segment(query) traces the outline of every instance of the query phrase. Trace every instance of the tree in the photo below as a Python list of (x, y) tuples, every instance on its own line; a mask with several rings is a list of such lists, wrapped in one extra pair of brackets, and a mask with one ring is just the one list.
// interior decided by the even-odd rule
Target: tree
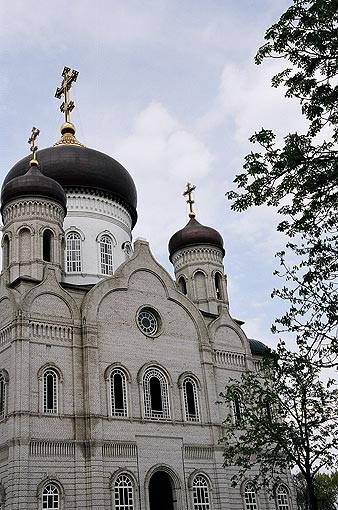
[[(331, 379), (325, 384), (320, 378), (320, 368), (312, 363), (308, 356), (307, 350), (301, 349), (299, 353), (290, 353), (281, 342), (276, 352), (265, 357), (259, 371), (248, 371), (243, 373), (240, 380), (233, 380), (221, 395), (228, 404), (228, 414), (224, 423), (223, 437), (221, 441), (224, 446), (224, 466), (239, 466), (239, 472), (231, 479), (235, 486), (248, 475), (257, 487), (262, 486), (269, 488), (272, 493), (277, 480), (288, 470), (297, 467), (304, 478), (309, 506), (309, 510), (319, 510), (315, 484), (316, 477), (322, 468), (333, 468), (337, 467), (338, 427), (338, 418), (336, 410), (338, 391)], [(240, 418), (238, 414), (238, 404), (235, 421), (232, 403), (241, 395)]]
[[(338, 0), (294, 0), (292, 4), (275, 24), (267, 30), (264, 44), (256, 54), (256, 63), (260, 64), (267, 57), (285, 59), (290, 65), (271, 79), (274, 87), (282, 85), (286, 87), (286, 97), (294, 97), (299, 100), (302, 112), (308, 123), (308, 130), (305, 134), (289, 133), (282, 144), (272, 131), (263, 128), (249, 139), (260, 147), (259, 151), (250, 153), (245, 157), (244, 172), (236, 176), (234, 182), (241, 191), (231, 191), (226, 194), (229, 199), (233, 200), (232, 209), (238, 211), (263, 204), (275, 207), (283, 217), (276, 229), (290, 237), (285, 249), (277, 254), (282, 267), (276, 274), (286, 279), (287, 284), (281, 289), (274, 290), (273, 296), (278, 296), (290, 303), (290, 308), (282, 317), (276, 320), (274, 331), (288, 331), (294, 333), (298, 343), (310, 346), (314, 358), (323, 366), (337, 365), (338, 346), (337, 329), (338, 323), (337, 304), (338, 270), (338, 159), (337, 155), (338, 143)], [(287, 255), (290, 251), (297, 262), (291, 265), (287, 264)]]
[[(338, 472), (336, 471), (329, 474), (327, 473), (319, 473), (315, 476), (314, 481), (315, 489), (318, 500), (319, 510), (336, 510), (338, 507)], [(306, 484), (303, 475), (299, 472), (293, 477), (296, 490), (297, 502), (299, 510), (309, 510), (309, 506), (306, 493)]]

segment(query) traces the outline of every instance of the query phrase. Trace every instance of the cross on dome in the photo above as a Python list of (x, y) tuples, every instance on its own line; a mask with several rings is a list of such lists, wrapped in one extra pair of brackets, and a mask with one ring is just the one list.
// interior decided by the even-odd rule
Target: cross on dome
[(60, 107), (61, 112), (65, 113), (65, 122), (70, 124), (70, 113), (75, 107), (74, 101), (71, 101), (69, 92), (73, 82), (76, 82), (79, 72), (75, 70), (71, 71), (69, 67), (64, 67), (62, 74), (63, 78), (61, 86), (56, 89), (55, 96), (56, 98), (61, 99), (62, 96), (64, 96), (64, 100)]
[(193, 198), (192, 197), (192, 193), (196, 188), (196, 186), (188, 182), (186, 191), (183, 194), (183, 196), (188, 196), (188, 198), (187, 202), (189, 205), (189, 216), (190, 218), (194, 218), (195, 217), (195, 213), (192, 206), (194, 202)]
[(38, 162), (36, 158), (36, 153), (38, 149), (37, 145), (36, 144), (37, 137), (39, 136), (40, 132), (40, 130), (33, 126), (31, 131), (31, 135), (29, 139), (28, 138), (28, 142), (30, 145), (30, 150), (32, 153), (32, 158), (30, 161), (30, 166), (34, 165), (32, 164), (38, 165)]

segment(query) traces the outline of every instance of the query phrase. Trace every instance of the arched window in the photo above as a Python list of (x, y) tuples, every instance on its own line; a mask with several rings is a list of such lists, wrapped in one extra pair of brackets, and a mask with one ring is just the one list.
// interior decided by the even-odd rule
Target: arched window
[(185, 419), (187, 421), (199, 421), (199, 413), (197, 393), (197, 388), (196, 383), (194, 379), (190, 377), (186, 377), (183, 382), (183, 395), (184, 399)]
[(42, 492), (42, 509), (45, 510), (60, 510), (61, 506), (60, 505), (60, 490), (56, 484), (52, 483), (48, 483), (44, 488)]
[(181, 276), (178, 280), (179, 287), (182, 293), (186, 295), (187, 293), (187, 288), (186, 281), (185, 277)]
[(202, 301), (207, 299), (207, 294), (206, 279), (205, 274), (201, 271), (196, 271), (194, 275), (195, 287), (196, 296), (197, 300), (202, 300)]
[(276, 494), (276, 496), (277, 510), (290, 510), (289, 500), (289, 496), (288, 491), (285, 485), (282, 484), (277, 487)]
[(128, 416), (127, 394), (126, 376), (123, 370), (116, 368), (111, 372), (110, 379), (111, 403), (111, 415), (119, 417)]
[(244, 495), (245, 505), (245, 510), (258, 510), (256, 495), (256, 493), (254, 485), (250, 482), (245, 485)]
[(51, 231), (46, 229), (43, 233), (43, 260), (47, 262), (51, 262), (52, 258), (52, 245), (53, 235)]
[(10, 262), (10, 240), (8, 235), (5, 235), (3, 239), (3, 269), (5, 269), (9, 266)]
[(7, 385), (8, 385), (7, 381), (2, 373), (0, 373), (0, 420), (4, 419), (6, 417), (7, 409)]
[(58, 376), (55, 370), (51, 369), (46, 369), (43, 374), (43, 413), (54, 414), (58, 413)]
[(150, 367), (144, 374), (143, 380), (145, 415), (146, 418), (159, 419), (166, 419), (170, 418), (170, 414), (168, 392), (168, 384), (165, 375), (158, 369), (154, 367)]
[(109, 275), (113, 274), (113, 243), (111, 237), (107, 235), (102, 235), (99, 242), (100, 246), (100, 266), (102, 274)]
[(209, 487), (208, 483), (206, 479), (203, 475), (197, 475), (194, 479), (192, 484), (193, 488), (193, 506), (194, 510), (211, 510), (210, 500), (210, 496)]
[(73, 272), (82, 272), (81, 249), (81, 237), (79, 233), (75, 232), (68, 232), (66, 238), (66, 270), (68, 273)]
[(240, 425), (242, 421), (242, 399), (241, 394), (237, 391), (236, 390), (233, 394), (233, 403), (232, 401), (233, 406), (234, 420), (236, 425)]
[(31, 260), (31, 231), (27, 228), (21, 228), (19, 234), (19, 260), (22, 261), (27, 261)]
[(120, 474), (116, 479), (114, 485), (114, 500), (115, 510), (134, 510), (134, 490), (132, 481), (129, 476), (124, 474)]
[(223, 298), (222, 279), (221, 274), (217, 272), (215, 275), (215, 280), (214, 278), (215, 286), (216, 298), (220, 300), (224, 299)]

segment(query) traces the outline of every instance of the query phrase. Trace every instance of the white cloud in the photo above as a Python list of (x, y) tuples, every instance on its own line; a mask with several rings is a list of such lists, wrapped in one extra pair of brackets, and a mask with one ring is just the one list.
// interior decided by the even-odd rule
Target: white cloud
[[(168, 240), (177, 228), (178, 217), (182, 218), (182, 228), (186, 219), (182, 195), (186, 182), (192, 178), (197, 179), (203, 179), (210, 173), (213, 158), (207, 147), (193, 132), (188, 130), (161, 104), (157, 102), (152, 102), (134, 118), (130, 134), (123, 138), (117, 139), (111, 152), (131, 171), (137, 186), (139, 198), (139, 220), (136, 230), (136, 234), (150, 239), (154, 250), (160, 253), (165, 253)], [(176, 213), (181, 210), (181, 214)]]

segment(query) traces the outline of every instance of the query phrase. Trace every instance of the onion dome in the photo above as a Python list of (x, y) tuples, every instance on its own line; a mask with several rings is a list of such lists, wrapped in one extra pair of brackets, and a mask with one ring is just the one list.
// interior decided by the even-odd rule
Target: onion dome
[[(39, 160), (46, 176), (60, 184), (66, 192), (75, 189), (80, 189), (84, 192), (93, 192), (107, 196), (120, 202), (131, 214), (133, 227), (137, 219), (136, 207), (137, 203), (137, 194), (135, 185), (132, 178), (126, 169), (118, 162), (108, 155), (75, 143), (65, 142), (39, 151)], [(6, 186), (13, 180), (25, 174), (29, 161), (29, 155), (14, 165), (7, 175), (3, 185), (3, 193)], [(66, 128), (61, 134), (65, 137), (72, 138), (72, 133), (68, 133)]]
[(248, 339), (249, 341), (250, 349), (252, 354), (255, 355), (263, 356), (267, 355), (271, 352), (268, 346), (267, 346), (263, 343), (262, 342), (255, 339)]
[[(53, 179), (47, 176), (42, 174), (37, 165), (37, 161), (35, 160), (30, 161), (30, 169), (24, 173), (20, 173), (16, 176), (4, 183), (1, 193), (1, 197), (2, 209), (9, 202), (17, 198), (20, 198), (26, 196), (40, 197), (53, 200), (59, 203), (66, 209), (67, 198), (64, 190), (60, 184)], [(29, 157), (25, 159), (26, 164), (25, 168), (27, 169)]]
[(212, 228), (201, 224), (192, 216), (186, 226), (182, 229), (176, 232), (170, 239), (168, 247), (170, 256), (169, 258), (171, 262), (173, 254), (179, 250), (190, 246), (203, 245), (210, 245), (218, 248), (225, 254), (222, 237), (219, 232)]

